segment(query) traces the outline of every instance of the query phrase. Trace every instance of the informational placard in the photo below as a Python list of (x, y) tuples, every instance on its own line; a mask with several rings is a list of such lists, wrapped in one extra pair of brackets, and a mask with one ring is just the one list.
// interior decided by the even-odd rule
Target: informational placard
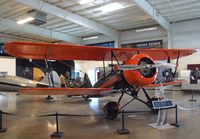
[(122, 46), (120, 47), (125, 48), (163, 48), (163, 40), (155, 40), (153, 41), (140, 42), (132, 43), (122, 44)]
[(174, 106), (172, 100), (170, 99), (166, 99), (162, 100), (152, 101), (153, 107), (153, 109), (162, 109), (169, 108)]

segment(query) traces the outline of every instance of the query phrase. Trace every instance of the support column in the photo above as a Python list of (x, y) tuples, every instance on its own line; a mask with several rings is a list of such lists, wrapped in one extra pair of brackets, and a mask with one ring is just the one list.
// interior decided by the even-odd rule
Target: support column
[(121, 35), (119, 35), (115, 40), (115, 44), (114, 42), (115, 48), (121, 48), (121, 40), (120, 42)]
[(169, 31), (168, 34), (168, 46), (169, 50), (170, 48), (174, 48), (174, 39), (172, 31)]

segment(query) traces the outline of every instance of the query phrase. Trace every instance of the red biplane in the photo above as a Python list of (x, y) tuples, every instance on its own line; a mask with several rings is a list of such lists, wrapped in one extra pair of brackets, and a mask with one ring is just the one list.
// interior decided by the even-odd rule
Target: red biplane
[[(118, 102), (108, 102), (104, 108), (104, 112), (106, 113), (108, 118), (113, 119), (117, 117), (117, 112), (120, 103), (124, 95), (127, 94), (133, 97), (133, 99), (123, 106), (120, 107), (123, 108), (133, 100), (138, 100), (146, 105), (152, 109), (152, 99), (148, 94), (144, 87), (149, 85), (153, 86), (152, 84), (155, 80), (157, 76), (158, 72), (158, 67), (159, 65), (155, 64), (155, 60), (167, 60), (168, 62), (173, 59), (177, 59), (175, 73), (177, 68), (179, 58), (190, 55), (197, 50), (191, 49), (148, 49), (126, 48), (109, 48), (90, 46), (85, 46), (70, 44), (56, 44), (44, 43), (22, 42), (12, 42), (4, 45), (6, 53), (16, 57), (30, 59), (43, 59), (48, 61), (49, 70), (51, 66), (50, 60), (81, 60), (106, 61), (111, 61), (112, 68), (110, 72), (103, 75), (96, 83), (92, 88), (56, 88), (52, 87), (46, 88), (24, 88), (20, 89), (19, 94), (38, 95), (80, 95), (99, 96), (108, 94), (114, 90), (118, 90), (121, 92), (121, 96), (119, 97)], [(142, 100), (138, 97), (138, 93), (140, 89), (142, 89), (147, 99), (147, 101)], [(114, 66), (113, 61), (117, 61), (117, 65)]]

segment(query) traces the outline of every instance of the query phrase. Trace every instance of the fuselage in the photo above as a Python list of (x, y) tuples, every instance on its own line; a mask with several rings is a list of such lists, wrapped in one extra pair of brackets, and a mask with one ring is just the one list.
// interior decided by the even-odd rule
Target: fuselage
[(44, 86), (48, 86), (48, 84), (39, 82), (24, 78), (16, 76), (4, 75), (6, 76), (0, 76), (0, 91), (18, 91), (19, 88), (24, 87), (35, 87)]

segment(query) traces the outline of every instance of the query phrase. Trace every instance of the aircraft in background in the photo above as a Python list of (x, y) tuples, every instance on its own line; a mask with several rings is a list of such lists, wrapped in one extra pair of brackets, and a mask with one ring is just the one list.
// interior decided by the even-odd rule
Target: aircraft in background
[[(84, 46), (72, 44), (54, 44), (46, 43), (24, 42), (12, 42), (4, 45), (5, 51), (8, 54), (16, 57), (30, 59), (43, 59), (47, 61), (47, 65), (52, 82), (54, 80), (52, 75), (51, 64), (51, 60), (84, 60), (103, 61), (104, 66), (106, 61), (111, 61), (111, 69), (108, 73), (104, 72), (102, 76), (96, 83), (96, 84), (89, 88), (56, 88), (53, 83), (53, 87), (43, 88), (21, 88), (19, 92), (20, 94), (33, 95), (89, 95), (90, 97), (97, 96), (104, 96), (108, 95), (113, 92), (122, 92), (117, 102), (109, 102), (105, 105), (104, 110), (105, 113), (109, 119), (113, 119), (117, 117), (118, 111), (120, 109), (122, 109), (128, 105), (132, 100), (137, 100), (143, 103), (153, 110), (152, 103), (151, 103), (154, 98), (151, 98), (145, 88), (147, 86), (158, 86), (158, 84), (153, 84), (158, 74), (158, 67), (163, 66), (172, 66), (169, 60), (177, 59), (175, 67), (174, 75), (176, 74), (179, 58), (193, 54), (197, 50), (191, 49), (149, 49), (127, 48), (107, 48), (91, 46)], [(127, 94), (133, 98), (121, 107), (120, 103), (123, 98), (125, 94)], [(138, 94), (141, 89), (144, 93), (147, 100), (143, 100), (138, 97)], [(164, 64), (155, 64), (155, 60), (167, 60), (168, 63)], [(177, 81), (175, 81), (167, 84), (172, 84), (177, 83)], [(116, 60), (117, 65), (112, 64)]]
[[(17, 76), (7, 75), (7, 73), (5, 72), (0, 72), (0, 91), (9, 92), (19, 92), (17, 91), (21, 88), (27, 88), (44, 87), (52, 87), (52, 82), (49, 81), (49, 79), (48, 75), (40, 76), (38, 75), (34, 77), (34, 80), (32, 80), (25, 78)], [(60, 80), (58, 75), (55, 71), (51, 71), (53, 72), (54, 84), (56, 87), (60, 87)]]
[(16, 76), (6, 75), (1, 75), (0, 78), (0, 91), (4, 91), (8, 92), (6, 91), (13, 92), (17, 92), (20, 88), (25, 87), (47, 87), (50, 85), (46, 83), (45, 83), (32, 80)]

